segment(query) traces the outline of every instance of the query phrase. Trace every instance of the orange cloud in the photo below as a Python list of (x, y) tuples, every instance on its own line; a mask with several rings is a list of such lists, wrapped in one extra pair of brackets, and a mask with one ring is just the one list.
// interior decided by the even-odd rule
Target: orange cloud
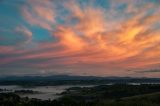
[[(107, 62), (112, 62), (117, 61), (116, 64), (121, 64), (118, 62), (124, 62), (123, 67), (131, 66), (132, 67), (140, 67), (147, 64), (152, 64), (153, 61), (147, 62), (145, 57), (140, 60), (139, 61), (138, 57), (146, 54), (149, 57), (156, 57), (160, 54), (158, 51), (153, 49), (160, 41), (159, 30), (152, 29), (152, 25), (159, 21), (159, 15), (153, 15), (145, 17), (145, 15), (149, 9), (143, 10), (143, 13), (139, 15), (138, 11), (132, 17), (121, 24), (121, 26), (117, 29), (110, 31), (107, 30), (107, 24), (111, 24), (105, 18), (105, 12), (100, 9), (95, 8), (91, 7), (81, 8), (75, 2), (69, 9), (72, 15), (66, 20), (68, 21), (76, 18), (79, 21), (75, 24), (72, 24), (68, 26), (61, 26), (63, 25), (57, 26), (57, 30), (52, 33), (58, 40), (57, 44), (53, 43), (52, 45), (58, 45), (65, 48), (57, 51), (53, 51), (48, 53), (47, 51), (41, 54), (30, 55), (29, 57), (34, 58), (43, 58), (56, 57), (60, 58), (64, 56), (69, 58), (66, 60), (61, 59), (64, 63), (71, 64), (79, 64), (80, 61), (87, 64), (88, 63), (95, 64), (93, 63), (100, 64), (107, 64)], [(132, 57), (137, 58), (137, 61), (133, 63), (127, 61), (132, 61)], [(140, 65), (135, 65), (140, 63), (138, 62), (140, 61), (144, 60)], [(86, 55), (89, 53), (93, 53), (93, 55)], [(150, 49), (147, 52), (146, 49)], [(72, 55), (76, 55), (73, 58)], [(155, 64), (159, 64), (156, 61)], [(147, 58), (148, 60), (152, 58)], [(153, 51), (150, 53), (148, 52)], [(143, 52), (146, 51), (146, 53)]]
[[(153, 54), (157, 54), (159, 55), (156, 50), (153, 51), (152, 47), (155, 47), (160, 42), (159, 31), (160, 30), (152, 29), (152, 28), (159, 19), (159, 15), (153, 15), (145, 17), (148, 12), (150, 5), (146, 5), (145, 7), (140, 8), (142, 14), (139, 14), (139, 11), (133, 13), (135, 14), (131, 17), (133, 18), (128, 19), (120, 25), (122, 26), (117, 29), (113, 30), (109, 32), (107, 29), (107, 25), (105, 24), (109, 24), (105, 18), (105, 12), (100, 9), (96, 9), (91, 7), (81, 8), (76, 4), (75, 3), (68, 9), (70, 10), (72, 14), (70, 19), (75, 18), (79, 20), (76, 24), (69, 26), (70, 32), (60, 32), (58, 33), (62, 33), (60, 42), (65, 42), (66, 45), (71, 48), (68, 49), (74, 49), (78, 48), (82, 44), (81, 48), (79, 52), (85, 55), (80, 56), (72, 57), (69, 58), (77, 61), (78, 64), (78, 61), (85, 61), (85, 63), (102, 63), (118, 61), (126, 61), (125, 66), (121, 66), (126, 68), (128, 64), (128, 66), (136, 67), (137, 65), (130, 63), (126, 62), (128, 61), (132, 61), (133, 60), (128, 60), (132, 57), (136, 57), (143, 55), (143, 54), (146, 49), (151, 49), (148, 51), (152, 51), (153, 56), (157, 57), (158, 56)], [(86, 56), (85, 54), (88, 52), (94, 52), (97, 51), (97, 54)], [(151, 62), (152, 61), (148, 62), (143, 61), (141, 66), (148, 64), (152, 64)], [(137, 60), (137, 64), (139, 64), (139, 60)], [(74, 34), (69, 33), (74, 31)], [(156, 62), (154, 64), (158, 64), (160, 63)], [(66, 56), (69, 54), (65, 54)], [(148, 57), (150, 56), (148, 53)], [(76, 50), (75, 53), (76, 55)], [(116, 63), (119, 64), (118, 62)]]

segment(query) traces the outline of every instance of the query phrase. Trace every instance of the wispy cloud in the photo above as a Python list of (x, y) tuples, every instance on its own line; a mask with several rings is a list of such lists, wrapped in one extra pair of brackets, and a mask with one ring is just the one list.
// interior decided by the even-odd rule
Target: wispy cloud
[(160, 70), (158, 69), (152, 69), (148, 70), (138, 71), (138, 73), (143, 73), (141, 74), (146, 73), (160, 73)]
[[(61, 70), (59, 71), (69, 70), (73, 73), (81, 74), (81, 70), (87, 71), (86, 73), (94, 74), (99, 75), (130, 75), (131, 73), (124, 70), (129, 69), (152, 69), (160, 65), (160, 46), (159, 48), (160, 40), (160, 22), (159, 24), (160, 17), (159, 13), (160, 7), (154, 2), (148, 2), (144, 0), (139, 1), (139, 0), (134, 1), (124, 0), (116, 0), (110, 1), (110, 7), (106, 8), (103, 6), (96, 6), (96, 4), (90, 1), (82, 3), (76, 0), (64, 1), (58, 4), (53, 0), (38, 1), (40, 0), (28, 0), (24, 5), (20, 6), (21, 14), (25, 21), (29, 26), (21, 24), (16, 27), (16, 32), (20, 33), (26, 36), (26, 39), (23, 43), (31, 46), (30, 42), (36, 42), (32, 39), (36, 37), (35, 33), (36, 31), (39, 35), (42, 30), (46, 30), (55, 41), (49, 42), (38, 43), (34, 48), (27, 49), (13, 46), (14, 50), (12, 50), (12, 46), (4, 47), (0, 46), (5, 52), (0, 52), (2, 54), (12, 51), (14, 53), (10, 53), (9, 58), (2, 58), (1, 66), (5, 64), (16, 64), (20, 63), (23, 67), (51, 69)], [(35, 29), (40, 27), (40, 30)]]
[(21, 7), (22, 13), (24, 17), (29, 23), (29, 24), (39, 26), (43, 28), (48, 30), (52, 30), (52, 25), (56, 22), (55, 19), (55, 15), (53, 6), (53, 2), (49, 0), (45, 0), (41, 1), (37, 0), (28, 0), (27, 5)]
[(17, 27), (16, 27), (15, 31), (18, 33), (22, 34), (28, 37), (27, 38), (27, 39), (25, 43), (31, 43), (32, 39), (32, 32), (24, 26), (19, 26)]

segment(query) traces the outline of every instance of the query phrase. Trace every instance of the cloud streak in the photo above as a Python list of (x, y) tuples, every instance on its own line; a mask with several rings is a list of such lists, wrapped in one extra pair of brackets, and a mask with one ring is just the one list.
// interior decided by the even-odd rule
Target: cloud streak
[(28, 0), (27, 5), (23, 6), (21, 10), (24, 17), (28, 22), (29, 24), (38, 26), (48, 30), (52, 30), (52, 26), (55, 22), (55, 14), (53, 10), (53, 5), (52, 5), (53, 3), (49, 0), (42, 1), (36, 0)]

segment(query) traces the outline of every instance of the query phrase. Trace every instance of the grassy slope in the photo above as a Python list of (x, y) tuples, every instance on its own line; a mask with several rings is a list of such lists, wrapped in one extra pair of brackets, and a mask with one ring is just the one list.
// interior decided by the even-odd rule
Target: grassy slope
[(129, 97), (126, 97), (115, 100), (104, 100), (100, 102), (97, 104), (95, 105), (98, 106), (160, 106), (160, 92), (158, 92), (156, 93), (146, 94), (133, 96)]

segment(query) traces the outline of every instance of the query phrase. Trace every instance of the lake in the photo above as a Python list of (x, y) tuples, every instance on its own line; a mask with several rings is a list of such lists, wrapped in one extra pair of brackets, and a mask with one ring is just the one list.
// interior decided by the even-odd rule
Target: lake
[(35, 98), (45, 100), (51, 99), (51, 100), (59, 98), (61, 95), (56, 95), (61, 93), (63, 92), (67, 89), (71, 87), (92, 87), (95, 85), (69, 85), (53, 86), (41, 86), (31, 87), (27, 87), (27, 88), (16, 85), (14, 85), (4, 86), (0, 85), (0, 89), (6, 89), (10, 91), (2, 91), (5, 92), (14, 92), (16, 90), (28, 90), (37, 91), (41, 93), (27, 94), (19, 94), (19, 96), (24, 97)]

